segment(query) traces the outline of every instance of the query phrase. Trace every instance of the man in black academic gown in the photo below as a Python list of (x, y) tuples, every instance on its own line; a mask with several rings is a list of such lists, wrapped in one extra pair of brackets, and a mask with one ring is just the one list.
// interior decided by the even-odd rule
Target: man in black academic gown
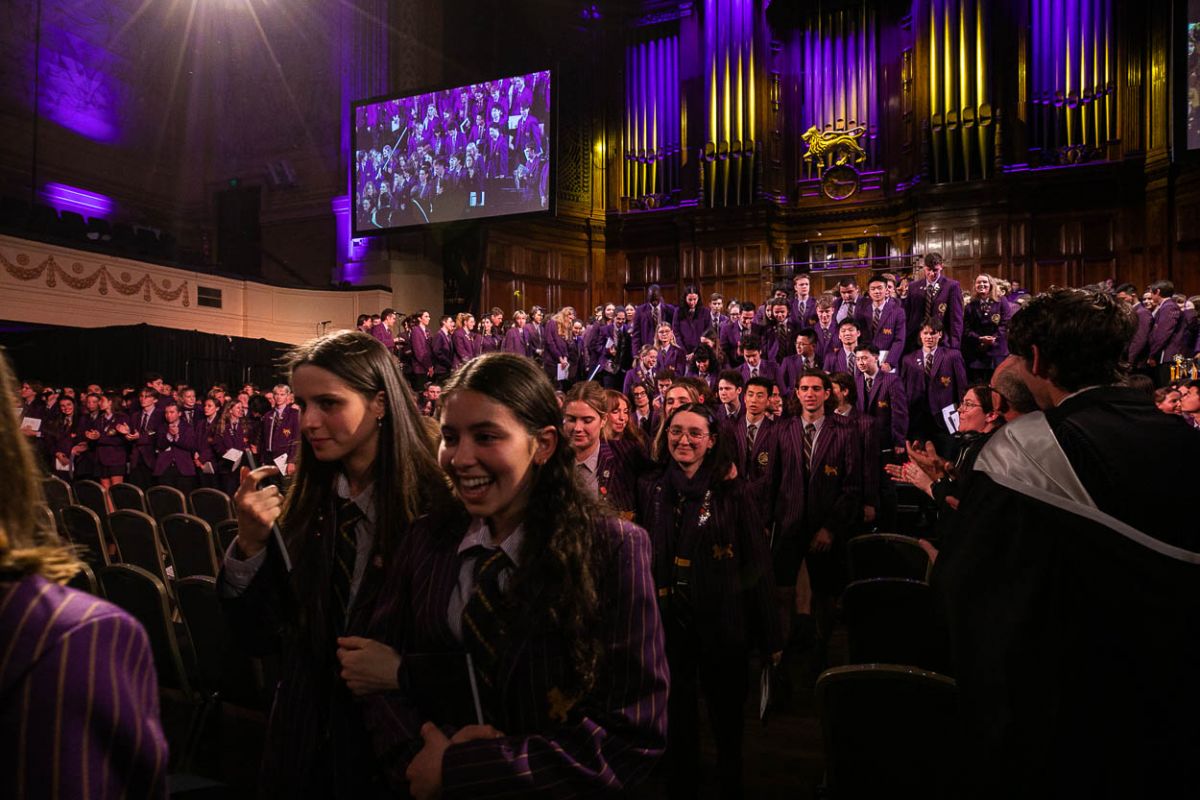
[(1037, 297), (1011, 319), (1010, 349), (1020, 359), (1015, 368), (1042, 409), (1002, 426), (982, 450), (954, 526), (936, 562), (932, 581), (949, 634), (951, 674), (958, 680), (963, 710), (965, 798), (1022, 797), (1156, 798), (1193, 795), (1200, 782), (1200, 528), (1186, 510), (1197, 486), (1200, 434), (1176, 416), (1162, 414), (1137, 390), (1120, 386), (1118, 366), (1136, 326), (1128, 306), (1100, 293), (1063, 289)]

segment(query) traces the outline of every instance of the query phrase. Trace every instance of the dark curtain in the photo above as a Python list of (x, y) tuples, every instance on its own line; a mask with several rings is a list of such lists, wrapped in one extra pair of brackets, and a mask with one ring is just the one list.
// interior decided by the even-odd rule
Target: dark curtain
[(214, 383), (223, 383), (235, 391), (248, 381), (267, 388), (286, 377), (278, 363), (289, 345), (262, 339), (252, 339), (142, 325), (83, 328), (32, 325), (27, 323), (0, 322), (0, 346), (4, 347), (21, 380), (35, 379), (56, 387), (64, 385), (84, 386), (89, 383), (98, 383), (106, 388), (118, 388), (125, 385), (140, 387), (147, 372), (157, 372), (172, 384), (186, 383), (196, 388), (201, 397)]

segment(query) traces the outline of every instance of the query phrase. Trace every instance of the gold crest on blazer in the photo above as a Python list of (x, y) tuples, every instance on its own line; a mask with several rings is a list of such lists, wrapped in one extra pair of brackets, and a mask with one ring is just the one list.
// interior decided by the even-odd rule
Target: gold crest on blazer
[(837, 467), (832, 465), (824, 465), (824, 475), (832, 477), (837, 477), (839, 473)]

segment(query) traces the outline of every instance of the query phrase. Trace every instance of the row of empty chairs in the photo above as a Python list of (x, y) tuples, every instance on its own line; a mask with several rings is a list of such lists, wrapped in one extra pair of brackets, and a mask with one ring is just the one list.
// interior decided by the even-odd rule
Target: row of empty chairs
[(43, 480), (43, 492), (47, 505), (55, 514), (68, 505), (77, 504), (90, 508), (103, 518), (109, 512), (110, 504), (113, 510), (129, 509), (147, 513), (160, 520), (173, 514), (189, 513), (206, 521), (214, 528), (221, 523), (234, 517), (231, 500), (223, 491), (213, 488), (197, 488), (186, 496), (178, 490), (167, 486), (156, 486), (144, 491), (132, 483), (121, 483), (106, 489), (98, 483), (90, 480), (76, 481), (73, 485), (51, 475)]
[(890, 796), (936, 798), (961, 797), (956, 771), (958, 692), (954, 679), (944, 674), (946, 658), (940, 643), (929, 582), (933, 562), (915, 538), (887, 533), (855, 537), (847, 543), (848, 582), (841, 599), (850, 665), (825, 670), (818, 679), (815, 697), (825, 745), (826, 769), (823, 796), (837, 800)]

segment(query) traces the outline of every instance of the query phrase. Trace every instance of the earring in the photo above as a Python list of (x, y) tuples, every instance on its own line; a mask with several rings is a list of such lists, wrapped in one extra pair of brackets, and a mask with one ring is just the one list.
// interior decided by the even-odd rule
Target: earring
[(378, 427), (382, 427), (384, 418), (384, 416), (377, 417), (377, 425)]

